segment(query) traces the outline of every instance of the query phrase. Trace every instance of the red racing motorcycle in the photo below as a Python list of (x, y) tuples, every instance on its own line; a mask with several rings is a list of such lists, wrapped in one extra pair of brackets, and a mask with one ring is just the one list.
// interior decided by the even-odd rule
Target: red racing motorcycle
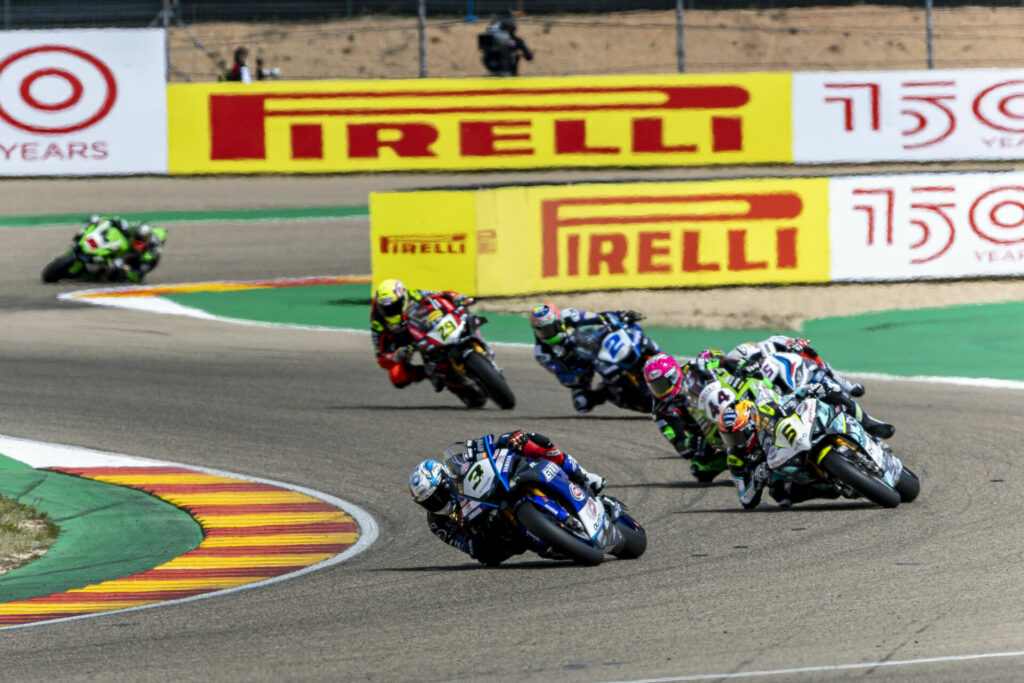
[(515, 397), (494, 358), (494, 354), (479, 332), (478, 326), (487, 322), (485, 318), (472, 314), (466, 305), (456, 305), (443, 296), (433, 295), (411, 303), (407, 311), (409, 332), (415, 340), (417, 349), (423, 358), (428, 373), (436, 388), (446, 388), (457, 396), (468, 408), (481, 408), (489, 398), (504, 410), (515, 407)]

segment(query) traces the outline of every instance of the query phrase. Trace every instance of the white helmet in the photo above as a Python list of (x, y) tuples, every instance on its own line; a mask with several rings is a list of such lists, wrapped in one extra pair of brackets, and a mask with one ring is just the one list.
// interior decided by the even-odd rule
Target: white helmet
[(452, 490), (452, 480), (451, 475), (446, 465), (433, 459), (428, 459), (417, 465), (410, 476), (409, 485), (410, 494), (416, 502), (432, 513), (443, 515), (450, 514), (454, 509), (455, 500)]

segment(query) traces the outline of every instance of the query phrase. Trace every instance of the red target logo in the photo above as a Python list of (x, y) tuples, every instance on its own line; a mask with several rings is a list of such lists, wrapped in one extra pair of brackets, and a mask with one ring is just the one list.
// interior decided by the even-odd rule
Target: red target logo
[(109, 67), (93, 55), (76, 48), (57, 45), (45, 45), (25, 49), (12, 54), (0, 63), (0, 119), (15, 127), (28, 132), (40, 134), (65, 134), (88, 128), (104, 118), (111, 111), (117, 96), (116, 80)]

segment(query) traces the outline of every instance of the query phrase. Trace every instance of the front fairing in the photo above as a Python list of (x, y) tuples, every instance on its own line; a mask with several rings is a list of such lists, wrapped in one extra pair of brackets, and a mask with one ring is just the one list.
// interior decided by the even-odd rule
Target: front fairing
[(115, 227), (104, 227), (94, 225), (89, 227), (77, 237), (75, 247), (78, 253), (93, 260), (106, 259), (112, 258), (127, 252), (129, 248), (129, 243), (125, 235)]

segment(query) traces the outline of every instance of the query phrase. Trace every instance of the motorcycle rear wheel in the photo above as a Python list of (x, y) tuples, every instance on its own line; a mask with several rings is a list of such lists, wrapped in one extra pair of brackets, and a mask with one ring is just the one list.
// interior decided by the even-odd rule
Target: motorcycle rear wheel
[(914, 501), (917, 497), (920, 491), (920, 481), (916, 474), (904, 466), (900, 478), (895, 487), (896, 491), (900, 494), (901, 502), (906, 503)]
[(849, 486), (869, 500), (884, 507), (891, 508), (898, 506), (902, 495), (882, 480), (865, 472), (836, 451), (832, 451), (827, 454), (821, 463), (822, 469), (827, 472), (834, 478)]
[(515, 397), (504, 378), (489, 360), (478, 353), (472, 353), (465, 359), (467, 368), (480, 383), (489, 397), (502, 409), (511, 409), (515, 407)]
[(592, 566), (600, 564), (604, 558), (603, 550), (586, 544), (561, 526), (530, 501), (524, 501), (516, 511), (517, 520), (559, 554), (565, 556), (582, 565)]
[(75, 255), (69, 252), (61, 255), (56, 258), (43, 269), (41, 276), (44, 283), (53, 283), (65, 278), (69, 277), (69, 268), (75, 263), (76, 259)]

